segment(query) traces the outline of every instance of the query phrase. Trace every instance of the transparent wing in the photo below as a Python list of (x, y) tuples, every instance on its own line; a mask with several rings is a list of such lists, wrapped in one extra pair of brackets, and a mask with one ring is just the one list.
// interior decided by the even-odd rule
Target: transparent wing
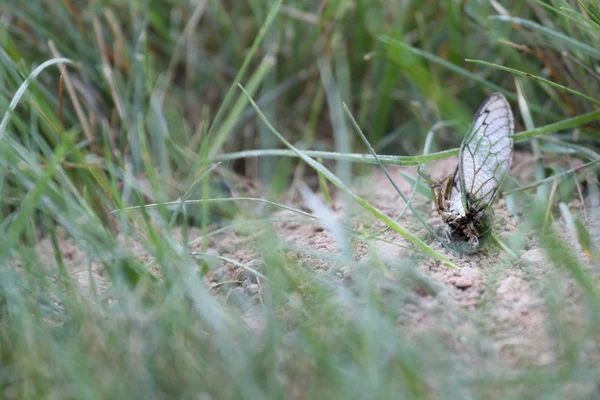
[(456, 168), (453, 179), (452, 187), (450, 193), (450, 202), (449, 206), (451, 211), (458, 215), (465, 215), (465, 209), (462, 202), (461, 177), (460, 179), (460, 162)]
[(467, 209), (482, 209), (493, 202), (500, 186), (510, 167), (513, 147), (514, 119), (509, 103), (501, 93), (494, 93), (482, 103), (476, 114), (470, 131), (463, 141), (459, 155), (460, 183), (459, 192), (461, 192), (463, 205)]

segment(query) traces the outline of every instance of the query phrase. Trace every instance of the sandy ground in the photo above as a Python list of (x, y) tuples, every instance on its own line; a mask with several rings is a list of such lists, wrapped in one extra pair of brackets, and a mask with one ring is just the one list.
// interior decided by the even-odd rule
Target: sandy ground
[[(422, 238), (435, 249), (450, 258), (460, 268), (452, 269), (431, 258), (414, 258), (414, 252), (400, 234), (387, 230), (379, 237), (385, 241), (354, 242), (352, 256), (357, 265), (368, 266), (371, 260), (381, 261), (388, 271), (378, 284), (385, 290), (406, 277), (407, 268), (433, 282), (434, 290), (415, 286), (415, 294), (403, 306), (404, 314), (398, 321), (399, 329), (416, 340), (421, 340), (431, 334), (447, 334), (449, 345), (468, 358), (484, 352), (491, 363), (498, 360), (508, 366), (550, 364), (557, 358), (556, 347), (548, 326), (547, 291), (549, 282), (554, 282), (557, 298), (570, 298), (570, 303), (560, 305), (562, 323), (576, 323), (583, 310), (578, 306), (579, 290), (566, 274), (548, 263), (543, 249), (539, 248), (533, 235), (523, 234), (517, 260), (495, 246), (472, 255), (449, 254), (408, 211), (400, 220), (401, 225)], [(351, 284), (356, 278), (356, 270), (333, 261), (327, 255), (336, 255), (340, 250), (335, 237), (320, 225), (292, 221), (276, 223), (276, 235), (290, 245), (300, 263), (318, 274), (329, 273), (333, 267), (342, 284)], [(265, 284), (246, 271), (231, 264), (222, 262), (206, 276), (206, 282), (214, 293), (228, 296), (236, 292), (245, 293), (259, 302)], [(252, 246), (252, 238), (245, 232), (239, 230), (226, 232), (211, 238), (209, 251), (262, 271), (262, 264)], [(62, 243), (65, 260), (83, 296), (88, 296), (92, 282), (100, 293), (108, 290), (108, 284), (100, 265), (86, 262), (84, 255), (66, 238)], [(382, 172), (378, 170), (357, 185), (356, 192), (394, 219), (405, 204)], [(508, 212), (503, 198), (496, 201), (494, 232), (505, 241), (518, 230), (518, 224)], [(384, 225), (370, 217), (355, 205), (349, 211), (353, 226), (370, 231), (384, 230)], [(524, 182), (531, 182), (531, 165), (524, 161), (530, 156), (516, 153), (512, 175)], [(421, 196), (416, 196), (415, 206), (437, 230), (441, 227), (441, 221), (429, 202)], [(456, 159), (447, 159), (431, 165), (428, 170), (437, 179), (454, 170)], [(401, 176), (398, 168), (390, 168), (393, 178), (405, 195), (410, 196), (411, 187)], [(260, 330), (262, 325), (260, 318), (251, 307), (245, 320), (253, 329)], [(46, 239), (40, 243), (39, 253), (52, 254), (51, 243)], [(333, 214), (339, 217), (345, 214), (339, 198), (333, 207)], [(276, 217), (298, 219), (297, 215), (288, 211), (275, 212)], [(144, 249), (133, 244), (133, 249), (144, 259)], [(200, 237), (200, 231), (192, 229), (190, 237)], [(581, 205), (576, 201), (571, 207), (576, 211)], [(556, 226), (563, 231), (558, 217)], [(486, 341), (468, 339), (486, 337)], [(414, 169), (406, 168), (408, 172), (414, 175)]]

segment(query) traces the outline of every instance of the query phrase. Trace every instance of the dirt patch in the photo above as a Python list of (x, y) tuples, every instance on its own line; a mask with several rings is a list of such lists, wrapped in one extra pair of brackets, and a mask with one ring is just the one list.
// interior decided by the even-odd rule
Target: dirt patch
[[(341, 262), (338, 256), (341, 250), (340, 239), (316, 221), (287, 210), (279, 211), (272, 215), (275, 236), (286, 245), (284, 251), (293, 256), (298, 263), (316, 274), (332, 273), (339, 278), (340, 284), (351, 284), (356, 280), (357, 264), (367, 269), (379, 264), (382, 272), (376, 281), (383, 291), (409, 281), (412, 293), (399, 307), (403, 309), (397, 325), (404, 334), (417, 340), (432, 334), (446, 336), (449, 344), (465, 357), (475, 357), (475, 353), (486, 352), (491, 355), (488, 359), (510, 366), (525, 364), (548, 365), (556, 359), (556, 347), (549, 327), (546, 289), (548, 281), (561, 282), (556, 287), (574, 300), (564, 307), (570, 311), (566, 323), (582, 312), (576, 300), (581, 294), (566, 273), (559, 274), (548, 262), (545, 252), (527, 232), (519, 233), (520, 249), (516, 260), (498, 247), (492, 246), (472, 255), (461, 255), (448, 252), (419, 221), (409, 209), (398, 219), (401, 226), (421, 238), (459, 267), (453, 269), (431, 258), (415, 257), (414, 247), (399, 234), (391, 230), (354, 203), (345, 203), (338, 193), (333, 206), (326, 206), (334, 220), (366, 235), (353, 235), (345, 230), (345, 240), (349, 243), (352, 263)], [(264, 272), (264, 263), (255, 247), (253, 237), (270, 228), (246, 225), (237, 229), (230, 229), (211, 236), (206, 251), (200, 245), (201, 230), (193, 229), (189, 232), (190, 250), (201, 252), (214, 261), (206, 277), (207, 284), (216, 295), (228, 299), (243, 295), (260, 303), (265, 285), (252, 271)], [(66, 267), (83, 296), (90, 296), (93, 291), (102, 294), (109, 290), (110, 284), (101, 265), (86, 258), (85, 252), (78, 248), (73, 240), (60, 235), (60, 245)], [(405, 203), (382, 171), (376, 170), (373, 175), (357, 183), (355, 192), (390, 217), (397, 218)], [(499, 199), (494, 206), (494, 232), (504, 241), (509, 241), (518, 231), (519, 227), (514, 217), (508, 211), (504, 199)], [(417, 194), (412, 205), (436, 231), (442, 229), (442, 222), (429, 200)], [(411, 197), (412, 187), (401, 172), (415, 176), (415, 168), (388, 168), (393, 180), (406, 197)], [(531, 182), (532, 168), (528, 168), (530, 155), (515, 153), (514, 176), (522, 182)], [(429, 171), (437, 180), (454, 171), (457, 159), (448, 159), (432, 164)], [(251, 304), (243, 318), (252, 329), (260, 331), (263, 325), (260, 315)], [(49, 239), (43, 239), (36, 250), (52, 264), (53, 252)], [(141, 261), (146, 262), (150, 259), (143, 246), (134, 241), (127, 245)], [(557, 226), (567, 236), (564, 226)]]

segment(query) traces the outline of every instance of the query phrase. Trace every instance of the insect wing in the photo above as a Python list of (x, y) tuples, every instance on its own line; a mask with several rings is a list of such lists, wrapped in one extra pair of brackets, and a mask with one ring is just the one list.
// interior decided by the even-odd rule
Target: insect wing
[(452, 185), (450, 189), (449, 204), (450, 211), (452, 211), (457, 215), (465, 215), (465, 208), (463, 204), (462, 197), (462, 188), (461, 181), (460, 164), (457, 166), (453, 176)]
[(461, 186), (457, 189), (461, 192), (463, 206), (467, 209), (481, 210), (492, 203), (505, 176), (510, 168), (513, 148), (514, 119), (509, 103), (501, 93), (494, 93), (482, 103), (476, 114), (470, 131), (463, 141), (460, 151), (459, 164)]

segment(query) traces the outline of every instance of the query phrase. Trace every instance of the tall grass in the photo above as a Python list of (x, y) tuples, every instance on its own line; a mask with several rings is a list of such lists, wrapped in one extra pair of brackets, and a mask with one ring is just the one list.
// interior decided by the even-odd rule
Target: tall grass
[[(559, 207), (585, 257), (580, 257), (550, 221), (560, 219), (557, 202), (570, 202), (577, 185), (581, 191), (581, 171), (545, 168), (545, 158), (558, 154), (581, 159), (593, 166), (597, 159), (600, 73), (596, 48), (600, 38), (600, 11), (594, 2), (218, 1), (48, 2), (43, 0), (15, 1), (0, 6), (0, 385), (4, 398), (595, 398), (600, 315), (595, 270), (585, 261), (596, 252), (594, 236), (564, 204)], [(521, 238), (532, 235), (556, 266), (533, 284), (542, 293), (553, 362), (541, 366), (530, 362), (507, 366), (491, 345), (493, 295), (472, 313), (461, 308), (449, 292), (415, 265), (434, 258), (438, 269), (455, 265), (448, 255), (353, 192), (354, 177), (374, 170), (365, 164), (420, 165), (453, 156), (475, 108), (492, 88), (525, 103), (527, 126), (517, 117), (518, 150), (530, 151), (530, 140), (541, 159), (537, 184), (555, 181), (572, 190), (539, 201), (518, 186), (507, 201), (529, 202), (510, 250), (523, 253)], [(334, 268), (326, 274), (317, 273), (295, 256), (300, 250), (276, 235), (277, 216), (272, 212), (283, 207), (304, 221), (343, 230), (347, 249), (357, 242), (373, 248), (378, 237), (362, 230), (351, 217), (359, 205), (413, 245), (405, 259), (382, 262), (376, 253), (359, 261), (347, 253), (310, 254), (350, 271), (351, 282), (342, 281)], [(341, 221), (326, 214), (309, 215), (296, 204), (285, 204), (291, 183), (325, 177), (347, 196)], [(245, 263), (214, 253), (214, 238), (230, 229), (247, 238), (257, 262)], [(410, 325), (410, 308), (425, 295), (437, 299), (444, 309), (432, 310), (433, 329), (415, 334)], [(226, 263), (255, 284), (260, 296), (223, 279), (211, 287), (210, 280)], [(455, 121), (437, 130), (429, 152), (421, 156), (430, 128), (441, 121)], [(263, 185), (258, 193), (239, 193), (241, 177)], [(375, 159), (355, 136), (354, 122), (380, 156)], [(489, 272), (491, 278), (517, 265), (498, 262)], [(589, 174), (584, 192), (597, 193), (596, 175)], [(574, 296), (585, 313), (569, 314)], [(520, 263), (525, 276), (534, 272)], [(202, 232), (192, 238), (193, 224)], [(568, 288), (560, 280), (573, 278)]]

